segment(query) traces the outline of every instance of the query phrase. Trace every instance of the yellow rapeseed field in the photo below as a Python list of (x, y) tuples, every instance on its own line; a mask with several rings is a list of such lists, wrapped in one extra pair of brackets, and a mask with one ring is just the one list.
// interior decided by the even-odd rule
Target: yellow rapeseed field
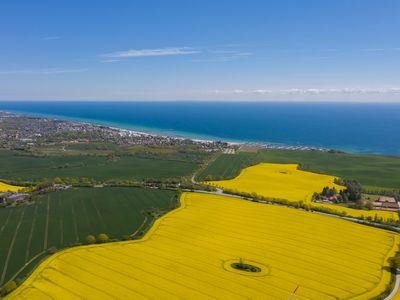
[(328, 175), (315, 173), (299, 170), (297, 164), (283, 164), (261, 163), (244, 169), (237, 177), (231, 180), (211, 181), (204, 182), (207, 184), (228, 190), (248, 193), (252, 193), (269, 198), (273, 198), (284, 199), (295, 202), (302, 201), (309, 204), (314, 207), (324, 207), (340, 212), (345, 212), (347, 216), (358, 217), (375, 217), (375, 215), (386, 220), (389, 219), (398, 220), (399, 218), (397, 213), (375, 210), (360, 210), (347, 208), (339, 205), (312, 203), (312, 195), (316, 192), (320, 193), (325, 186), (334, 187), (339, 191), (345, 188), (334, 183), (336, 177)]
[(17, 192), (22, 189), (24, 189), (24, 187), (18, 186), (16, 186), (10, 185), (0, 181), (0, 192), (6, 192), (10, 191), (13, 192)]
[(310, 203), (314, 192), (321, 192), (325, 186), (334, 187), (339, 191), (345, 188), (334, 183), (336, 177), (299, 170), (297, 164), (284, 164), (262, 163), (243, 169), (237, 177), (231, 180), (211, 181), (206, 183), (230, 190), (251, 193), (255, 192), (259, 195), (274, 198), (286, 199), (290, 201), (302, 201), (306, 203)]
[[(293, 299), (368, 299), (381, 293), (390, 279), (390, 274), (385, 268), (387, 258), (393, 255), (399, 241), (395, 233), (331, 217), (285, 207), (250, 202), (229, 197), (195, 193), (183, 193), (181, 197), (181, 207), (160, 218), (142, 240), (78, 247), (62, 251), (45, 260), (22, 285), (7, 298), (36, 300), (59, 299), (169, 299), (287, 299), (292, 291), (298, 286), (297, 292)], [(240, 258), (246, 263), (260, 268), (262, 272), (252, 273), (231, 268), (231, 263), (238, 262)]]

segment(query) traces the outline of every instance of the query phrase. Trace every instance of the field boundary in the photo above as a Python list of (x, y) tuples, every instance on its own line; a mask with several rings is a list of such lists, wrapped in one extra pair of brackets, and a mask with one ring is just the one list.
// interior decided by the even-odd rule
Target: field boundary
[[(116, 187), (108, 187), (103, 189), (87, 188), (59, 191), (49, 194), (39, 195), (35, 204), (10, 208), (0, 209), (0, 230), (4, 225), (4, 232), (1, 236), (3, 243), (3, 260), (0, 264), (0, 279), (4, 276), (1, 286), (14, 278), (24, 280), (47, 255), (43, 255), (38, 259), (33, 259), (40, 252), (51, 254), (66, 249), (78, 246), (86, 243), (85, 237), (90, 234), (97, 235), (105, 232), (110, 238), (110, 242), (130, 240), (133, 232), (137, 235), (131, 239), (139, 239), (153, 225), (153, 221), (166, 212), (171, 210), (171, 203), (178, 194), (176, 190), (172, 191), (146, 188)], [(21, 215), (25, 211), (11, 254), (5, 277), (2, 273), (7, 255)], [(148, 213), (152, 207), (161, 213), (153, 215)], [(44, 241), (47, 230), (47, 243)], [(77, 241), (77, 233), (81, 240)], [(80, 209), (83, 204), (85, 209)], [(114, 199), (119, 201), (109, 201)]]
[(398, 292), (400, 284), (400, 274), (397, 269), (396, 271), (395, 278), (395, 282), (394, 287), (389, 295), (384, 298), (384, 300), (390, 300), (394, 298)]
[(385, 257), (383, 261), (382, 269), (381, 273), (382, 275), (378, 285), (376, 287), (365, 293), (357, 296), (352, 299), (365, 299), (366, 296), (369, 299), (373, 298), (371, 297), (376, 297), (385, 292), (385, 286), (383, 286), (383, 288), (378, 295), (373, 295), (374, 291), (375, 291), (382, 286), (385, 281), (389, 276), (389, 281), (390, 283), (391, 272), (387, 270), (385, 270), (385, 268), (389, 268), (390, 265), (388, 261), (389, 258), (394, 256), (398, 248), (400, 241), (400, 236), (398, 235), (394, 235), (392, 247)]
[(105, 244), (83, 245), (75, 247), (63, 249), (48, 257), (38, 265), (35, 269), (23, 283), (15, 290), (6, 296), (5, 300), (6, 299), (12, 296), (16, 296), (24, 287), (30, 287), (31, 283), (43, 270), (50, 262), (62, 255), (68, 252), (74, 252), (83, 248), (90, 248), (103, 247), (106, 245), (113, 245), (133, 243), (140, 243), (145, 241), (149, 239), (154, 232), (159, 227), (161, 222), (166, 218), (180, 211), (186, 207), (185, 197), (186, 193), (184, 193), (179, 197), (180, 206), (170, 211), (159, 218), (154, 222), (150, 229), (146, 232), (144, 236), (139, 239), (135, 240), (125, 241), (121, 241), (110, 243)]
[(212, 163), (216, 161), (223, 153), (222, 152), (218, 152), (215, 154), (197, 169), (193, 174), (191, 178), (192, 183), (198, 182), (196, 177), (202, 172)]
[(14, 280), (19, 274), (35, 260), (42, 255), (46, 253), (46, 251), (41, 251), (41, 252), (37, 254), (33, 257), (20, 268), (10, 279), (10, 280)]
[[(141, 243), (146, 241), (151, 238), (153, 234), (157, 231), (160, 226), (165, 219), (168, 218), (186, 208), (186, 197), (193, 193), (185, 192), (180, 195), (179, 200), (180, 205), (175, 209), (170, 211), (156, 220), (148, 231), (139, 240), (123, 241), (106, 244), (87, 245), (65, 249), (64, 249), (45, 259), (30, 275), (24, 283), (13, 292), (9, 295), (18, 296), (20, 292), (23, 288), (30, 288), (32, 283), (41, 272), (47, 267), (49, 263), (61, 256), (67, 253), (72, 253), (76, 251), (80, 251), (82, 249), (101, 247), (111, 247), (116, 246), (122, 244), (128, 244)], [(379, 289), (382, 289), (381, 285), (387, 278), (391, 274), (382, 267), (382, 275), (379, 281), (374, 288), (367, 292), (363, 294), (357, 295), (351, 299), (358, 299), (367, 295), (370, 295)], [(387, 253), (384, 259), (383, 264), (384, 267), (387, 266), (387, 258), (392, 256), (399, 242), (399, 236), (395, 235), (393, 238), (393, 244), (391, 249)], [(231, 196), (225, 195), (220, 195), (225, 197), (232, 198)]]

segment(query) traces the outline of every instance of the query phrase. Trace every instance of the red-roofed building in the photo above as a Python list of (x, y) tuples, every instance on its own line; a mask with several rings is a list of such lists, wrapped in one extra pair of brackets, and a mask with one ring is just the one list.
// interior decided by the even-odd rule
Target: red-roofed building
[(373, 208), (378, 210), (397, 211), (400, 209), (399, 205), (395, 198), (392, 197), (382, 196), (375, 200), (373, 204)]

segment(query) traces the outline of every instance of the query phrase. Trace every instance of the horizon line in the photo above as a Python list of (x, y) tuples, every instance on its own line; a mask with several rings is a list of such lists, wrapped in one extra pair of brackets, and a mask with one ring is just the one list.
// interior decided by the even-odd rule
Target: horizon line
[(352, 104), (400, 104), (400, 99), (395, 101), (385, 100), (257, 100), (251, 99), (247, 100), (243, 99), (178, 99), (112, 99), (0, 99), (0, 103), (9, 102), (7, 103), (14, 102), (115, 102), (113, 103), (122, 102), (138, 102), (142, 103), (146, 102), (148, 103), (171, 102), (180, 102), (184, 103), (190, 102), (225, 103), (293, 103), (329, 103)]

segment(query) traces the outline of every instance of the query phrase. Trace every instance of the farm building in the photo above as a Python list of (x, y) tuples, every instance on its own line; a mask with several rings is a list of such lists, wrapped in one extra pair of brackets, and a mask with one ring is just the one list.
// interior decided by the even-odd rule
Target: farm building
[(26, 200), (29, 196), (29, 194), (25, 193), (17, 193), (10, 195), (8, 198), (8, 200), (14, 201), (18, 203), (18, 202), (22, 202)]
[(3, 192), (5, 193), (0, 193), (0, 203), (6, 203), (6, 199), (11, 195), (13, 194), (10, 192)]
[(16, 193), (7, 192), (3, 193), (0, 193), (0, 204), (2, 204), (2, 206), (7, 206), (15, 204), (20, 204), (30, 200), (30, 194), (26, 193)]
[(374, 209), (385, 210), (392, 211), (396, 211), (400, 208), (398, 203), (396, 199), (392, 197), (382, 196), (376, 200), (374, 201), (373, 206)]

